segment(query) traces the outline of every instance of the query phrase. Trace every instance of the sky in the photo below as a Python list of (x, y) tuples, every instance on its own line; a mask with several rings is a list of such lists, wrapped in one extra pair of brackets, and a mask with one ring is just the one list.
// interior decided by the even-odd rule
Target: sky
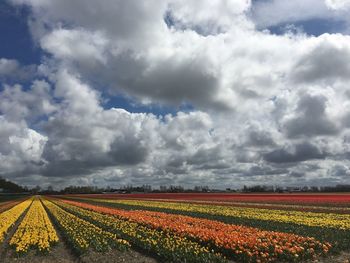
[(60, 188), (71, 185), (89, 185), (119, 187), (125, 185), (182, 185), (186, 187), (205, 185), (214, 188), (239, 188), (245, 185), (319, 186), (350, 183), (350, 0), (147, 0), (143, 1), (135, 0), (2, 0), (0, 7), (0, 176), (23, 185)]

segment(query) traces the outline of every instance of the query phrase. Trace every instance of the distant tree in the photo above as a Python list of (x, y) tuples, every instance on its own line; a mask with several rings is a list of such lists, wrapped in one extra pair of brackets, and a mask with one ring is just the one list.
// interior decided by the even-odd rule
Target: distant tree
[(41, 191), (41, 187), (38, 185), (31, 190), (31, 191), (33, 194), (37, 194)]
[(147, 184), (144, 184), (142, 187), (144, 192), (147, 192), (145, 193), (150, 192), (152, 191), (152, 186)]
[(248, 192), (248, 187), (245, 185), (244, 184), (243, 191), (244, 192)]
[(3, 189), (3, 192), (10, 193), (16, 193), (25, 192), (25, 189), (21, 186), (19, 186), (19, 185), (2, 178), (1, 176), (0, 179), (0, 188)]
[(319, 192), (320, 188), (319, 190), (319, 187), (315, 186), (312, 186), (311, 189), (312, 192)]
[(160, 191), (162, 192), (166, 192), (167, 190), (167, 186), (163, 185), (160, 185)]

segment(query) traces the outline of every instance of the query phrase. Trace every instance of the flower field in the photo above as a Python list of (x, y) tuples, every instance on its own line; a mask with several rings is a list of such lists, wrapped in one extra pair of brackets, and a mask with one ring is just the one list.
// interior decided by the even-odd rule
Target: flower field
[(17, 205), (16, 205), (8, 210), (6, 210), (0, 214), (0, 241), (3, 241), (4, 237), (7, 232), (15, 223), (19, 218), (31, 204), (33, 199), (29, 199), (25, 201)]
[(20, 203), (20, 201), (9, 201), (1, 203), (0, 204), (0, 213), (9, 209)]
[(100, 228), (68, 212), (67, 212), (50, 201), (44, 200), (45, 205), (53, 216), (55, 221), (67, 238), (67, 240), (78, 253), (82, 253), (90, 247), (99, 251), (105, 250), (109, 248), (116, 247), (119, 249), (125, 249), (129, 246), (128, 242), (122, 239), (118, 239), (116, 235), (106, 231), (104, 231)]
[(26, 253), (30, 247), (32, 247), (41, 251), (48, 251), (53, 243), (58, 242), (58, 237), (54, 228), (40, 200), (36, 198), (31, 205), (25, 217), (24, 217), (15, 233), (12, 237), (9, 243), (16, 248), (16, 252), (21, 253)]
[(322, 213), (317, 213), (274, 209), (267, 209), (243, 207), (227, 206), (220, 206), (184, 203), (159, 202), (153, 201), (125, 200), (104, 200), (99, 199), (94, 201), (109, 203), (121, 204), (133, 206), (156, 208), (184, 211), (196, 212), (206, 214), (219, 215), (223, 216), (262, 220), (269, 221), (273, 221), (311, 226), (317, 226), (342, 229), (346, 230), (350, 229), (350, 214)]
[(60, 244), (64, 244), (64, 249), (73, 255), (78, 261), (86, 255), (102, 255), (106, 253), (113, 253), (120, 256), (126, 253), (138, 253), (139, 262), (144, 262), (142, 257), (153, 258), (157, 262), (214, 262), (310, 262), (320, 260), (330, 261), (340, 253), (350, 250), (350, 213), (346, 212), (350, 205), (344, 202), (341, 206), (331, 207), (322, 203), (303, 206), (300, 202), (293, 204), (289, 202), (274, 204), (267, 202), (243, 202), (229, 203), (219, 201), (199, 200), (174, 200), (166, 196), (162, 199), (122, 198), (109, 196), (83, 195), (79, 196), (29, 197), (24, 200), (11, 201), (0, 204), (0, 249), (7, 251), (8, 257), (21, 257), (25, 259), (29, 254), (41, 257), (48, 257), (59, 249)]
[(235, 259), (253, 261), (262, 261), (266, 258), (273, 260), (281, 259), (289, 260), (293, 260), (297, 257), (307, 257), (316, 258), (317, 254), (327, 253), (331, 246), (330, 244), (323, 244), (311, 238), (303, 237), (290, 234), (281, 233), (266, 231), (262, 231), (258, 229), (241, 226), (227, 224), (216, 221), (195, 218), (179, 215), (170, 215), (165, 213), (144, 211), (126, 211), (102, 207), (70, 201), (65, 201), (65, 203), (95, 211), (116, 216), (118, 218), (128, 220), (155, 229), (160, 229), (174, 233), (184, 237), (191, 238), (202, 243), (212, 244), (212, 248), (221, 252), (225, 252), (226, 255)]
[[(192, 193), (188, 194), (184, 193), (167, 193), (165, 194), (151, 193), (149, 194), (109, 194), (111, 195), (105, 194), (101, 197), (105, 199), (134, 199), (138, 200), (142, 199), (169, 200), (192, 201), (212, 201), (217, 202), (217, 201), (229, 203), (242, 202), (247, 202), (271, 204), (290, 204), (315, 205), (341, 206), (345, 206), (350, 207), (350, 194), (241, 194), (211, 193), (210, 194), (204, 193)], [(90, 197), (100, 198), (101, 195), (89, 195)], [(82, 195), (81, 197), (86, 197), (86, 195)]]

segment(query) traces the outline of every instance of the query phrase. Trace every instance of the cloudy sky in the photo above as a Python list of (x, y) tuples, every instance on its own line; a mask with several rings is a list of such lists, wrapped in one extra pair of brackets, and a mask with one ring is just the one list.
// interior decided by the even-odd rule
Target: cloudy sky
[(61, 187), (74, 184), (83, 185), (114, 186), (151, 184), (155, 186), (177, 184), (186, 186), (203, 185), (221, 188), (260, 184), (279, 185), (332, 185), (350, 182), (350, 0), (142, 0), (3, 0), (0, 5), (0, 176), (22, 184)]

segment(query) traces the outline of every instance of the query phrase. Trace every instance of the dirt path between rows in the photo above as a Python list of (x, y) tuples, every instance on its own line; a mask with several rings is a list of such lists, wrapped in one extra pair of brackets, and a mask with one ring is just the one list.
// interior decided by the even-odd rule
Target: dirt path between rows
[(121, 252), (116, 250), (112, 250), (104, 253), (90, 252), (85, 255), (81, 256), (81, 261), (84, 263), (159, 263), (158, 261), (151, 257), (149, 257), (145, 255), (130, 249), (131, 250), (125, 252)]
[(329, 257), (323, 258), (318, 261), (318, 263), (350, 263), (350, 251), (345, 252), (345, 250), (338, 255), (330, 255)]

